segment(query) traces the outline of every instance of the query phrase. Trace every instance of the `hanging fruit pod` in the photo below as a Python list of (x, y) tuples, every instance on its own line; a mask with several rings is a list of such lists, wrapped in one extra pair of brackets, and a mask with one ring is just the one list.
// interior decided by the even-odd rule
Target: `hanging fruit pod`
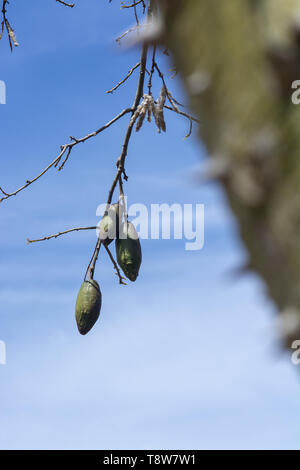
[(118, 263), (125, 275), (128, 279), (134, 282), (138, 276), (141, 263), (142, 259), (142, 254), (140, 242), (138, 235), (134, 226), (131, 222), (124, 222), (121, 228), (119, 236), (116, 240), (116, 254)]
[(88, 333), (92, 328), (98, 319), (99, 318), (102, 301), (102, 296), (99, 285), (94, 279), (83, 281), (77, 297), (76, 306), (76, 310), (75, 315), (78, 328), (80, 334), (84, 335)]

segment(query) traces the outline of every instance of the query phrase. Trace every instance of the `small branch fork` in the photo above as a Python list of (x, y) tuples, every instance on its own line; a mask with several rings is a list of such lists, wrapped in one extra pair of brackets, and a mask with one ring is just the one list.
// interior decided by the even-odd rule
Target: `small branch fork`
[[(136, 25), (130, 28), (119, 36), (115, 41), (119, 43), (117, 44), (121, 44), (121, 40), (128, 34), (134, 31), (138, 31), (143, 25), (141, 25), (139, 19), (137, 6), (140, 5), (143, 7), (142, 13), (145, 14), (146, 8), (146, 4), (145, 0), (138, 0), (130, 4), (126, 4), (121, 1), (121, 8), (124, 9), (128, 9), (133, 8), (135, 19)], [(152, 0), (150, 0), (149, 5), (149, 9), (147, 10), (151, 11), (152, 7), (150, 4)]]
[(136, 1), (131, 4), (123, 4), (125, 3), (121, 2), (121, 8), (125, 8), (123, 9), (130, 8), (136, 8), (140, 3), (143, 7), (143, 12), (145, 12), (146, 7), (145, 0), (138, 0)]
[[(96, 136), (108, 128), (117, 121), (125, 115), (132, 112), (131, 108), (125, 109), (114, 118), (106, 124), (92, 133), (88, 134), (84, 137), (77, 139), (74, 137), (70, 136), (71, 142), (67, 144), (61, 146), (61, 150), (58, 156), (40, 173), (32, 179), (26, 181), (26, 183), (15, 191), (11, 193), (6, 192), (1, 186), (0, 191), (4, 196), (0, 199), (0, 203), (5, 200), (13, 196), (15, 196), (22, 191), (38, 180), (47, 172), (53, 167), (58, 167), (59, 172), (63, 168), (70, 156), (71, 152), (75, 146), (88, 140)], [(63, 156), (66, 158), (62, 161)]]
[(167, 105), (164, 105), (164, 108), (174, 112), (177, 114), (181, 115), (189, 119), (190, 125), (188, 134), (184, 137), (186, 138), (190, 137), (192, 133), (193, 127), (193, 122), (198, 123), (199, 123), (199, 120), (192, 116), (184, 112), (183, 112), (177, 108), (178, 109), (174, 109), (174, 108)]
[[(15, 32), (7, 18), (7, 5), (9, 4), (9, 0), (2, 0), (2, 7), (1, 11), (2, 15), (2, 19), (0, 31), (0, 41), (3, 35), (5, 29), (6, 30), (9, 42), (10, 50), (13, 51), (13, 47), (17, 47), (20, 45), (19, 44), (16, 38)], [(56, 2), (68, 7), (72, 8), (76, 5), (73, 3), (69, 3), (62, 0), (56, 0)]]
[(109, 246), (104, 245), (105, 248), (112, 263), (116, 272), (115, 274), (118, 276), (119, 280), (119, 284), (126, 285), (127, 285), (126, 280), (127, 279), (122, 276), (118, 266), (111, 252), (108, 247)]

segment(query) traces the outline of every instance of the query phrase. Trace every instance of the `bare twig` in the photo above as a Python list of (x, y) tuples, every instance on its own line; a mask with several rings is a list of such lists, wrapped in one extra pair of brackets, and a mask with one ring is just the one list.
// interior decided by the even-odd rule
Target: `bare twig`
[(66, 155), (65, 159), (58, 169), (61, 170), (64, 166), (69, 157), (72, 150), (75, 146), (81, 143), (85, 142), (91, 138), (96, 136), (100, 133), (108, 128), (126, 114), (132, 112), (132, 108), (127, 108), (129, 109), (125, 109), (114, 118), (102, 127), (80, 139), (76, 139), (73, 137), (71, 137), (71, 142), (67, 144), (61, 146), (61, 151), (59, 154), (44, 170), (31, 180), (27, 180), (25, 184), (15, 191), (11, 193), (6, 192), (3, 188), (0, 187), (0, 190), (4, 196), (0, 199), (0, 203), (5, 200), (11, 197), (16, 195), (41, 178), (49, 169), (53, 167), (57, 167), (61, 160), (64, 155)]
[[(8, 19), (6, 14), (7, 12), (6, 8), (9, 3), (9, 0), (2, 0), (2, 8), (1, 12), (2, 14), (2, 19), (0, 31), (0, 41), (2, 37), (5, 29), (7, 33), (8, 37), (9, 44), (11, 51), (13, 51), (13, 47), (17, 47), (20, 45), (19, 44), (16, 38), (15, 32), (10, 23)], [(76, 5), (73, 3), (69, 3), (63, 0), (56, 0), (56, 3), (57, 2), (68, 7), (72, 8)]]
[(123, 3), (122, 1), (121, 3), (121, 8), (133, 8), (140, 4), (142, 4), (145, 9), (145, 4), (144, 0), (136, 0), (138, 1), (131, 3), (133, 4), (128, 4), (128, 5)]
[(134, 6), (134, 13), (137, 26), (138, 26), (140, 25), (138, 16), (137, 11), (137, 7), (135, 3)]
[(189, 130), (185, 137), (185, 139), (189, 138), (191, 136), (193, 128), (193, 121), (191, 117), (190, 119), (190, 125)]
[(127, 30), (118, 37), (116, 39), (116, 43), (117, 41), (119, 45), (121, 44), (121, 40), (128, 34), (134, 31), (138, 30), (140, 30), (138, 29), (142, 27), (142, 25), (136, 25), (132, 27)]
[(164, 109), (165, 108), (169, 110), (185, 117), (188, 119), (190, 124), (188, 133), (186, 134), (185, 139), (189, 138), (191, 136), (193, 128), (193, 122), (199, 123), (199, 120), (192, 116), (184, 112), (179, 110), (178, 108), (176, 109), (167, 105), (164, 105)]
[(115, 86), (111, 89), (105, 92), (108, 93), (112, 93), (116, 90), (123, 84), (124, 84), (136, 69), (140, 66), (140, 62), (138, 62), (135, 66), (131, 68), (124, 79), (122, 80)]
[(161, 71), (156, 62), (155, 62), (154, 66), (156, 69), (161, 79), (163, 84), (165, 87), (167, 93), (167, 97), (171, 105), (176, 112), (178, 112), (179, 111), (178, 106), (179, 106), (183, 107), (184, 105), (178, 102), (172, 95), (168, 88), (165, 80), (164, 75)]
[(125, 3), (121, 2), (121, 8), (133, 8), (137, 27), (141, 26), (140, 25), (140, 24), (137, 11), (137, 7), (138, 5), (142, 5), (143, 7), (143, 14), (145, 13), (146, 5), (145, 0), (138, 0), (136, 1), (135, 1), (131, 4), (123, 4)]
[(164, 109), (165, 108), (176, 113), (177, 114), (181, 115), (185, 117), (190, 120), (195, 121), (193, 122), (199, 123), (199, 120), (196, 118), (180, 110), (176, 110), (173, 108), (167, 105), (164, 105)]
[(127, 279), (122, 276), (118, 266), (108, 246), (104, 245), (105, 248), (111, 260), (116, 272), (115, 274), (118, 276), (119, 280), (119, 284), (126, 285), (128, 284), (125, 282), (123, 282)]
[(42, 238), (33, 240), (29, 239), (27, 239), (27, 244), (30, 244), (43, 241), (49, 240), (55, 238), (55, 239), (63, 235), (73, 232), (91, 230), (96, 230), (97, 228), (96, 226), (92, 226), (90, 227), (81, 227), (75, 228), (60, 232), (57, 233), (49, 236), (46, 236)]
[(62, 0), (55, 0), (58, 2), (68, 7), (72, 8), (76, 5), (74, 3), (72, 4), (66, 2)]
[(153, 74), (155, 69), (155, 65), (156, 49), (156, 44), (154, 44), (153, 48), (152, 63), (150, 72), (149, 76), (148, 87), (148, 94), (151, 95), (152, 81)]

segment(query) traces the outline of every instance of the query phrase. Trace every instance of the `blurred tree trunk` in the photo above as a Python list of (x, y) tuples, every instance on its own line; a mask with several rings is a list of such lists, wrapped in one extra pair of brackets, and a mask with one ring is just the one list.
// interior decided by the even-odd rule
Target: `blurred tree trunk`
[(238, 220), (241, 235), (249, 252), (249, 268), (256, 271), (264, 279), (270, 296), (276, 304), (281, 315), (283, 336), (289, 348), (293, 339), (300, 339), (300, 107), (292, 103), (292, 81), (300, 79), (300, 0), (159, 0), (164, 16), (164, 42), (172, 53), (175, 64), (184, 82), (192, 108), (200, 120), (200, 135), (212, 160), (212, 171), (221, 181), (226, 191), (230, 205)]

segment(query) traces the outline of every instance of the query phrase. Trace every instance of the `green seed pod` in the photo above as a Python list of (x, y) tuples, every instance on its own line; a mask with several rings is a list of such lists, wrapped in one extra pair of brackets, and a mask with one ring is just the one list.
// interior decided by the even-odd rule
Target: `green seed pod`
[(127, 222), (122, 225), (119, 238), (116, 239), (116, 250), (117, 260), (119, 265), (128, 279), (132, 281), (135, 281), (138, 275), (142, 259), (142, 255), (140, 242), (135, 228), (133, 224), (129, 222)]
[(116, 203), (111, 205), (105, 213), (99, 224), (99, 237), (102, 241), (107, 247), (112, 241), (118, 237), (119, 227), (119, 205), (120, 204)]
[(75, 315), (78, 328), (80, 334), (84, 335), (90, 331), (98, 319), (100, 314), (101, 305), (102, 301), (102, 297), (99, 285), (96, 280), (87, 280), (82, 283), (79, 293), (77, 297), (76, 306), (76, 311)]

